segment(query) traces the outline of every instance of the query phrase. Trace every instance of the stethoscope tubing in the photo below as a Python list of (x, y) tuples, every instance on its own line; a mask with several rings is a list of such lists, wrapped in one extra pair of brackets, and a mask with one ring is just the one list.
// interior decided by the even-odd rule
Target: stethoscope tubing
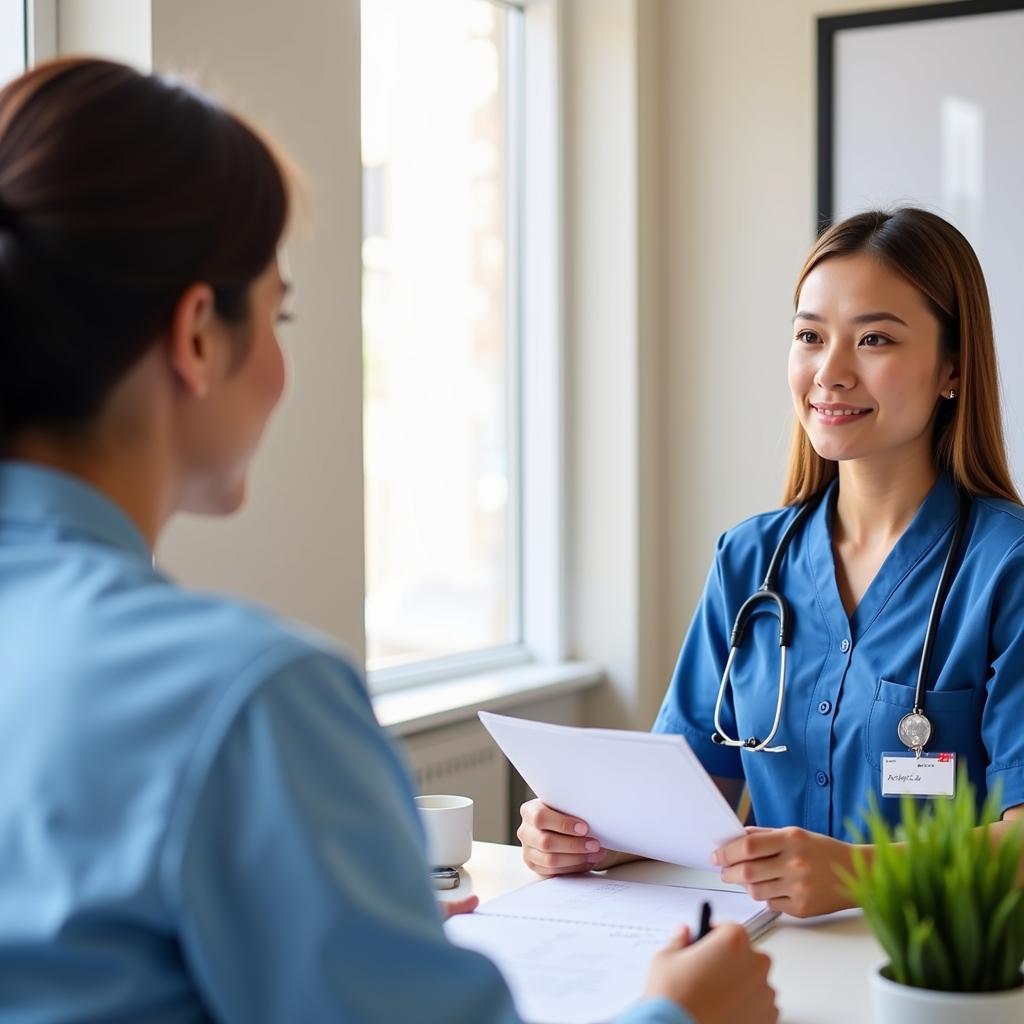
[[(752, 752), (782, 752), (787, 750), (786, 745), (770, 746), (780, 726), (785, 694), (787, 655), (792, 639), (794, 622), (790, 603), (778, 589), (778, 573), (793, 536), (824, 496), (825, 490), (803, 503), (787, 527), (777, 545), (760, 588), (745, 601), (737, 614), (730, 637), (730, 649), (720, 683), (714, 710), (715, 731), (711, 738), (716, 744), (746, 749)], [(734, 659), (742, 643), (750, 617), (761, 605), (773, 605), (779, 621), (780, 668), (775, 714), (771, 730), (762, 741), (753, 736), (746, 739), (730, 738), (725, 732), (721, 722), (721, 712), (731, 675)], [(930, 612), (923, 644), (915, 690), (913, 714), (924, 715), (926, 686), (939, 620), (956, 572), (956, 563), (970, 510), (971, 496), (966, 490), (960, 490), (958, 515)]]
[(917, 714), (923, 714), (925, 705), (926, 684), (934, 647), (934, 643), (941, 614), (955, 575), (956, 563), (970, 510), (971, 498), (967, 491), (961, 489), (959, 497), (959, 508), (953, 536), (945, 560), (930, 612), (921, 654), (915, 692), (913, 712)]

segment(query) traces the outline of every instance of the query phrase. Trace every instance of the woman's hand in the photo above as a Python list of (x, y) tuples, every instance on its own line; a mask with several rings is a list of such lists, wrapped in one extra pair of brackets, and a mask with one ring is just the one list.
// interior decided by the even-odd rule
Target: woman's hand
[(751, 1024), (776, 1024), (778, 1017), (774, 992), (767, 981), (770, 963), (768, 956), (754, 950), (744, 929), (735, 923), (714, 927), (706, 938), (690, 944), (688, 930), (684, 929), (652, 960), (644, 993), (652, 997), (668, 998), (686, 1010), (698, 1024), (735, 1024), (738, 1020)]
[(471, 895), (455, 900), (439, 900), (438, 904), (441, 911), (442, 919), (445, 920), (455, 915), (471, 913), (476, 909), (479, 904), (479, 898), (475, 895)]
[(589, 835), (589, 826), (579, 819), (556, 811), (536, 799), (525, 803), (521, 807), (522, 822), (516, 834), (522, 845), (524, 862), (534, 871), (544, 876), (574, 873), (603, 869), (632, 858), (603, 849), (600, 843)]
[(851, 869), (852, 846), (833, 838), (794, 827), (775, 829), (748, 827), (744, 836), (722, 846), (712, 855), (712, 863), (722, 867), (722, 881), (743, 885), (752, 898), (767, 902), (770, 909), (801, 917), (810, 917), (852, 907), (854, 903), (837, 876), (836, 866)]

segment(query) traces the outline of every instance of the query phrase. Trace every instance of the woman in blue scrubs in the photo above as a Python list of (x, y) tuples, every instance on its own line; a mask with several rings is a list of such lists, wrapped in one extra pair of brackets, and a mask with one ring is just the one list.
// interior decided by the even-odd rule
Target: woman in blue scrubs
[[(238, 118), (181, 84), (101, 61), (67, 60), (40, 66), (0, 90), (0, 684), (0, 1024), (382, 1021), (512, 1024), (518, 1020), (508, 988), (489, 960), (447, 943), (431, 888), (408, 773), (377, 723), (359, 674), (332, 644), (249, 604), (179, 588), (154, 566), (153, 550), (170, 517), (180, 511), (229, 514), (243, 501), (248, 466), (285, 384), (284, 363), (275, 332), (286, 290), (275, 259), (289, 210), (284, 174), (267, 145)], [(682, 934), (653, 959), (644, 999), (620, 1019), (638, 1024), (723, 1024), (740, 1014), (758, 1024), (777, 1020), (766, 957), (753, 951), (742, 928), (730, 926), (689, 947)]]
[[(783, 508), (754, 517), (724, 533), (654, 730), (682, 734), (726, 794), (735, 797), (746, 781), (757, 826), (714, 854), (725, 881), (740, 883), (775, 909), (805, 917), (850, 905), (833, 869), (849, 865), (852, 842), (871, 793), (891, 820), (898, 814), (898, 801), (882, 798), (883, 754), (908, 751), (897, 734), (901, 719), (912, 711), (926, 624), (957, 520), (960, 490), (971, 498), (927, 677), (925, 711), (933, 730), (926, 750), (956, 755), (946, 763), (964, 766), (980, 800), (998, 785), (1004, 821), (992, 828), (996, 836), (1024, 816), (1024, 510), (1010, 477), (1004, 446), (991, 318), (983, 274), (971, 246), (955, 228), (932, 213), (911, 209), (855, 216), (829, 229), (813, 248), (798, 278), (788, 369), (796, 423)], [(785, 752), (757, 751), (715, 743), (715, 709), (735, 618), (743, 602), (762, 585), (773, 552), (802, 503), (816, 503), (794, 535), (782, 563), (777, 587), (791, 604), (795, 624), (779, 728), (771, 742)], [(779, 680), (779, 619), (773, 614), (754, 614), (735, 659), (720, 718), (728, 738), (767, 737), (774, 722)], [(535, 801), (524, 806), (520, 833), (526, 862), (542, 875), (607, 866), (620, 858), (585, 837), (586, 826)]]

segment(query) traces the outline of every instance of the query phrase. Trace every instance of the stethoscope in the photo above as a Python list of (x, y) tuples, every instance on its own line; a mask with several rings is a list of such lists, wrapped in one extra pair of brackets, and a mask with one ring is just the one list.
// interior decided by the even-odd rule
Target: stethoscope
[[(789, 602), (779, 591), (777, 582), (779, 569), (793, 536), (822, 498), (823, 494), (804, 503), (789, 524), (776, 548), (761, 587), (740, 606), (731, 634), (729, 653), (719, 688), (714, 713), (715, 732), (711, 738), (717, 744), (773, 753), (787, 751), (786, 745), (770, 746), (780, 726), (785, 691), (787, 654), (792, 639), (793, 617)], [(734, 659), (742, 642), (750, 616), (763, 605), (776, 613), (779, 621), (780, 670), (774, 720), (769, 734), (762, 741), (753, 735), (745, 740), (727, 737), (721, 724), (720, 715)], [(925, 713), (925, 686), (931, 661), (938, 624), (947, 595), (955, 576), (956, 558), (962, 539), (971, 505), (970, 495), (961, 489), (957, 520), (933, 601), (923, 643), (912, 710), (901, 719), (897, 730), (900, 741), (919, 757), (932, 735), (932, 725)]]

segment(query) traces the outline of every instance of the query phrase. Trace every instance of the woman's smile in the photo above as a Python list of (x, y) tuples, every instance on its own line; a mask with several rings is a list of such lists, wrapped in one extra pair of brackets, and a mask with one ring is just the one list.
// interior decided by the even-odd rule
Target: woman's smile
[(839, 403), (834, 404), (826, 403), (809, 403), (814, 412), (816, 421), (820, 424), (826, 426), (844, 426), (861, 421), (871, 414), (874, 410), (869, 407), (862, 407)]

